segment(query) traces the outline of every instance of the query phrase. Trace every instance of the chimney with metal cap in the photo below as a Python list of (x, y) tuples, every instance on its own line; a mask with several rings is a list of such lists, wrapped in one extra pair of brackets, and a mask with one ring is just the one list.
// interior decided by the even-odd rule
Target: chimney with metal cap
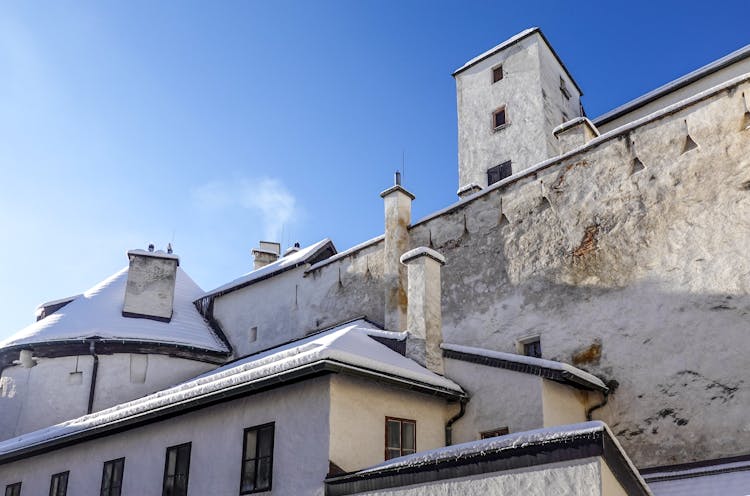
[(408, 228), (411, 217), (411, 203), (416, 197), (401, 186), (401, 172), (395, 172), (395, 185), (380, 193), (384, 201), (385, 216), (384, 253), (384, 276), (385, 296), (384, 323), (387, 330), (401, 331), (406, 328), (406, 269), (399, 261), (402, 254), (409, 249), (409, 237)]
[(129, 263), (128, 276), (122, 315), (126, 317), (145, 318), (166, 322), (170, 322), (173, 312), (173, 307), (177, 268), (179, 264), (179, 259), (176, 255), (159, 250), (155, 252), (153, 245), (149, 245), (149, 251), (139, 249), (128, 251)]

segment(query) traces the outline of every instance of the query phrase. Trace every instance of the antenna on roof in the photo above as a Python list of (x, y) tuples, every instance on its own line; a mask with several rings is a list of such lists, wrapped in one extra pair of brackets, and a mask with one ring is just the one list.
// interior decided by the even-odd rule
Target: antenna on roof
[(155, 248), (153, 243), (150, 243), (148, 246), (148, 251), (153, 253)]
[(167, 252), (168, 254), (172, 254), (173, 252), (173, 250), (171, 242), (167, 244)]

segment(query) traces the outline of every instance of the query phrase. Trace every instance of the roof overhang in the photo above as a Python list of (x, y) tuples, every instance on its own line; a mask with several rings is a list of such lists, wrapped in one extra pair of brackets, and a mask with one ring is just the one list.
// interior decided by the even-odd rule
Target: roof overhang
[(333, 373), (339, 373), (369, 378), (378, 382), (449, 400), (459, 400), (465, 397), (464, 393), (455, 391), (365, 368), (328, 359), (318, 361), (254, 380), (245, 382), (149, 410), (142, 413), (65, 434), (12, 450), (0, 454), (0, 465), (41, 454), (90, 440), (114, 434), (137, 427), (161, 421), (197, 410), (298, 382)]

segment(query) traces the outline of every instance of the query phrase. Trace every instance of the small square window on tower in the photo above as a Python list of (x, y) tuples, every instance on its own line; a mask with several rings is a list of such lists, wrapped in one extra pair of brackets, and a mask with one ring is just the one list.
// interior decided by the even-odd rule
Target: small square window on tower
[(504, 106), (499, 108), (493, 112), (492, 116), (493, 129), (497, 130), (503, 127), (507, 124), (506, 107)]
[(503, 69), (502, 65), (498, 65), (492, 69), (492, 82), (493, 84), (503, 79)]
[(539, 337), (534, 340), (523, 343), (523, 351), (524, 355), (532, 357), (541, 358), (542, 356), (541, 347), (541, 343)]

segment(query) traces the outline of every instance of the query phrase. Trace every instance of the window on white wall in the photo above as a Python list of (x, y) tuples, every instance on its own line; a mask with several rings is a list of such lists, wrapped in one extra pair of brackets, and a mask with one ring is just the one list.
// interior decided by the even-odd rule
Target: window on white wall
[(275, 427), (274, 423), (270, 423), (245, 429), (244, 433), (243, 458), (240, 494), (248, 494), (263, 491), (269, 491), (272, 487), (274, 432)]
[(121, 458), (119, 459), (105, 462), (103, 466), (103, 470), (100, 496), (121, 496), (121, 492), (125, 458)]
[(67, 488), (69, 475), (69, 470), (64, 472), (55, 474), (51, 476), (51, 479), (49, 495), (52, 496), (66, 496), (67, 492)]
[(163, 488), (162, 496), (187, 496), (191, 448), (191, 443), (184, 444), (167, 448), (166, 455)]
[(415, 453), (416, 449), (416, 420), (386, 417), (386, 432), (385, 439), (386, 443), (385, 450), (385, 460), (397, 457)]
[(257, 339), (258, 331), (258, 327), (256, 326), (252, 326), (248, 331), (248, 342), (251, 343), (255, 342)]
[(539, 335), (535, 335), (520, 339), (516, 342), (517, 352), (521, 354), (532, 357), (541, 358), (542, 356), (541, 339)]
[(10, 484), (6, 486), (5, 492), (5, 496), (20, 496), (21, 492), (21, 487), (22, 483), (21, 482), (17, 482), (17, 483)]

